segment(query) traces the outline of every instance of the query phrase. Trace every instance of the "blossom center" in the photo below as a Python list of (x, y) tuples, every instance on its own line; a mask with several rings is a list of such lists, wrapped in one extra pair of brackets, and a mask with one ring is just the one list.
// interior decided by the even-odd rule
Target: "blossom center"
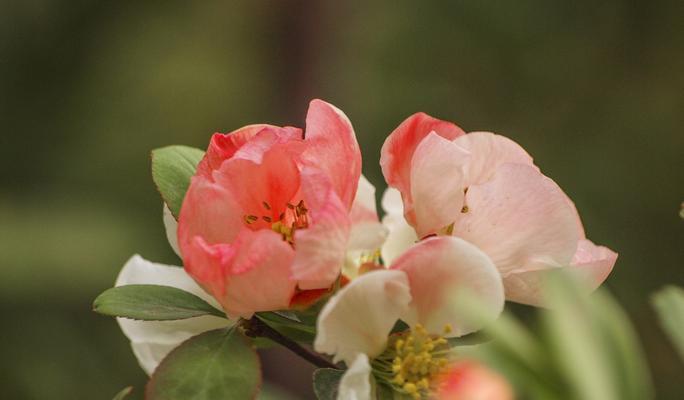
[[(395, 391), (410, 396), (416, 400), (427, 399), (436, 388), (440, 377), (447, 369), (450, 361), (451, 351), (446, 339), (442, 336), (429, 334), (422, 325), (418, 324), (413, 328), (391, 337), (386, 350), (372, 362), (374, 373), (377, 379), (393, 387)], [(444, 330), (445, 334), (451, 332), (451, 328), (448, 324)]]
[[(297, 204), (287, 203), (283, 211), (274, 218), (272, 215), (263, 215), (260, 217), (256, 215), (250, 214), (244, 216), (244, 220), (246, 224), (251, 225), (261, 220), (270, 225), (270, 229), (280, 234), (283, 240), (294, 246), (294, 235), (296, 230), (308, 228), (309, 224), (308, 211), (303, 200), (300, 200)], [(261, 204), (267, 212), (272, 210), (271, 205), (265, 201)]]

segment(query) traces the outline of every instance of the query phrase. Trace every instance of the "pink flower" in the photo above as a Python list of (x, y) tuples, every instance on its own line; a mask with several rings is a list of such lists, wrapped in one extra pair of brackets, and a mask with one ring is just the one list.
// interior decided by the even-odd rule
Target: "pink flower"
[(584, 276), (594, 288), (606, 279), (616, 260), (618, 254), (587, 240), (575, 206), (555, 182), (542, 174), (524, 149), (510, 139), (487, 132), (466, 133), (454, 124), (433, 118), (423, 113), (417, 113), (405, 120), (387, 139), (382, 149), (381, 166), (388, 185), (401, 193), (401, 199), (390, 189), (383, 202), (388, 213), (387, 220), (390, 234), (383, 250), (383, 258), (390, 259), (413, 241), (432, 235), (452, 235), (460, 237), (478, 246), (493, 260), (503, 277), (507, 300), (540, 306), (540, 285), (549, 270), (565, 268)]
[(178, 229), (179, 246), (186, 270), (202, 287), (217, 299), (229, 316), (249, 317), (254, 312), (289, 308), (293, 296), (303, 290), (326, 289), (337, 279), (345, 259), (352, 221), (351, 212), (360, 178), (361, 156), (351, 123), (341, 111), (326, 102), (314, 100), (310, 105), (306, 121), (306, 131), (297, 128), (266, 125), (250, 125), (228, 134), (215, 133), (188, 190), (180, 213)]
[(510, 400), (514, 399), (513, 391), (510, 385), (502, 376), (479, 363), (474, 361), (460, 361), (451, 366), (447, 373), (443, 377), (440, 389), (436, 397), (439, 400)]
[[(418, 398), (423, 398), (437, 390), (441, 374), (450, 363), (451, 355), (446, 337), (460, 336), (479, 330), (484, 324), (496, 319), (504, 307), (504, 293), (500, 275), (487, 255), (473, 245), (461, 239), (452, 237), (432, 237), (413, 245), (392, 263), (389, 269), (382, 268), (361, 274), (331, 297), (320, 312), (317, 322), (317, 333), (314, 345), (315, 351), (334, 355), (334, 361), (344, 361), (349, 368), (341, 379), (338, 399), (371, 399), (372, 376), (382, 376), (394, 390)], [(480, 314), (475, 318), (468, 306), (461, 302), (464, 297), (481, 305)], [(410, 327), (404, 333), (391, 334), (392, 329), (400, 318)]]

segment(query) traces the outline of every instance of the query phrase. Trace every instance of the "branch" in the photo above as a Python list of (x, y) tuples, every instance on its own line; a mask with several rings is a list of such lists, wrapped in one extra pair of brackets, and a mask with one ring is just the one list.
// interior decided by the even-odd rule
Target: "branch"
[(244, 329), (246, 335), (254, 338), (259, 337), (267, 338), (287, 348), (294, 353), (318, 367), (323, 368), (328, 368), (339, 369), (337, 366), (327, 359), (309, 350), (292, 340), (286, 337), (259, 319), (255, 316), (248, 320), (244, 320), (241, 324)]

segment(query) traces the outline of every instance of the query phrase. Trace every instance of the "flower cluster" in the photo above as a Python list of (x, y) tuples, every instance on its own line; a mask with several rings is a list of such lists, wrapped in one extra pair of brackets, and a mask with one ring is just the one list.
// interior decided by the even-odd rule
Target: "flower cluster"
[[(228, 319), (207, 315), (176, 321), (136, 321), (118, 318), (143, 368), (149, 373), (181, 342), (199, 333), (249, 320), (264, 313), (289, 311), (298, 322), (297, 312), (314, 314), (312, 349), (346, 366), (337, 391), (337, 399), (373, 399), (382, 388), (412, 399), (508, 399), (513, 397), (504, 379), (476, 362), (461, 360), (449, 340), (476, 331), (500, 315), (506, 300), (544, 307), (541, 291), (545, 275), (561, 269), (581, 277), (592, 289), (600, 285), (612, 270), (617, 254), (588, 240), (574, 204), (555, 182), (542, 174), (530, 155), (513, 140), (488, 132), (467, 133), (454, 124), (418, 112), (404, 121), (390, 134), (382, 148), (380, 166), (389, 187), (381, 198), (385, 214), (381, 222), (376, 211), (375, 188), (361, 174), (361, 154), (351, 122), (339, 109), (319, 99), (311, 102), (304, 129), (259, 124), (247, 126), (227, 134), (214, 134), (191, 179), (177, 216), (165, 206), (164, 220), (171, 245), (183, 261), (183, 269), (151, 263), (135, 255), (122, 270), (116, 285), (147, 284), (174, 286), (193, 293), (224, 312)], [(481, 307), (476, 318), (455, 299), (463, 295)]]

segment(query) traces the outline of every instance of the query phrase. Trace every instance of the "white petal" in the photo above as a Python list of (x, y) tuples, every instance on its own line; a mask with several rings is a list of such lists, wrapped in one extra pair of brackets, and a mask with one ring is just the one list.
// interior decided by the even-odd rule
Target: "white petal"
[(349, 238), (348, 249), (349, 252), (365, 251), (369, 252), (373, 251), (381, 247), (387, 235), (387, 230), (379, 221), (377, 213), (375, 198), (375, 188), (362, 174), (359, 180), (355, 199), (350, 213), (351, 221), (351, 229)]
[[(166, 354), (182, 342), (200, 333), (210, 330), (227, 326), (231, 323), (224, 319), (212, 316), (204, 316), (174, 321), (139, 321), (122, 318), (117, 318), (118, 323), (126, 336), (131, 340), (134, 352), (144, 370), (150, 374)], [(120, 286), (132, 284), (152, 284), (176, 287), (195, 294), (219, 309), (218, 303), (195, 283), (182, 268), (149, 262), (138, 255), (134, 255), (123, 268), (116, 282), (116, 286)]]
[(393, 188), (388, 188), (383, 195), (382, 204), (386, 214), (383, 218), (382, 223), (389, 232), (381, 249), (381, 254), (386, 265), (390, 265), (394, 260), (411, 246), (419, 240), (414, 229), (408, 224), (403, 215), (403, 205), (399, 191)]
[(366, 210), (372, 213), (377, 215), (376, 203), (375, 194), (376, 190), (374, 186), (364, 175), (361, 175), (358, 183), (356, 195), (352, 207), (352, 213), (354, 213), (354, 209), (359, 208)]
[(173, 216), (168, 206), (164, 202), (163, 211), (163, 221), (168, 242), (175, 253), (180, 257), (181, 257), (178, 245), (177, 230), (178, 224), (176, 220)]
[(339, 386), (337, 400), (371, 400), (371, 367), (368, 358), (365, 354), (359, 354), (349, 367), (342, 377)]
[(382, 198), (381, 203), (382, 207), (386, 214), (391, 215), (403, 215), (404, 211), (403, 204), (400, 191), (394, 188), (388, 187), (385, 191)]
[[(453, 336), (460, 336), (477, 330), (497, 317), (504, 308), (504, 290), (501, 277), (490, 258), (475, 246), (459, 238), (443, 236), (426, 239), (413, 246), (393, 263), (390, 269), (404, 271), (408, 277), (412, 298), (411, 313), (401, 318), (411, 325), (421, 323), (429, 332), (440, 333), (447, 324), (451, 325)], [(463, 299), (469, 302), (478, 302), (474, 305), (479, 307), (478, 314), (474, 319), (468, 303), (462, 304)]]
[(400, 315), (406, 314), (411, 297), (406, 274), (400, 271), (379, 270), (364, 274), (343, 288), (330, 299), (319, 314), (317, 325), (317, 334), (314, 344), (315, 351), (335, 355), (334, 361), (344, 360), (349, 366), (361, 352), (372, 358), (377, 356), (385, 349), (389, 333)]

